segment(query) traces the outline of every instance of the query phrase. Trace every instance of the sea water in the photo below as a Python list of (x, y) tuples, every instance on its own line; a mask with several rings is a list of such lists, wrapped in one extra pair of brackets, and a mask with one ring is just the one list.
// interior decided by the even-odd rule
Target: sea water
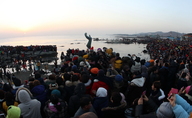
[[(67, 53), (66, 52), (69, 48), (72, 49), (76, 49), (85, 50), (87, 49), (86, 45), (88, 41), (85, 37), (83, 33), (82, 35), (73, 35), (55, 36), (37, 36), (23, 37), (19, 37), (11, 38), (1, 39), (1, 43), (0, 45), (18, 46), (19, 45), (27, 46), (32, 45), (56, 45), (57, 47), (58, 56), (57, 54), (58, 59), (60, 59), (61, 52)], [(149, 54), (145, 54), (144, 55), (143, 50), (146, 50), (146, 44), (139, 44), (135, 43), (131, 44), (113, 44), (105, 43), (105, 41), (92, 41), (92, 45), (94, 48), (94, 50), (97, 50), (97, 48), (101, 48), (102, 49), (103, 47), (112, 48), (114, 52), (119, 53), (121, 57), (126, 56), (129, 54), (134, 54), (137, 56), (141, 57), (141, 59), (150, 60), (150, 58)], [(115, 36), (113, 35), (105, 35), (101, 36), (96, 36), (92, 38), (94, 38), (111, 39), (115, 39)]]

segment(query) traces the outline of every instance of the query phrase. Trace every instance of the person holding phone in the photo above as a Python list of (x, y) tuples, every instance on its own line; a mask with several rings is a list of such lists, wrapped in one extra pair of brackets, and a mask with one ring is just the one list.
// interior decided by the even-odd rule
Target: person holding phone
[(192, 106), (185, 100), (179, 95), (177, 94), (172, 94), (166, 99), (168, 99), (171, 105), (176, 118), (189, 118), (190, 114), (192, 114)]

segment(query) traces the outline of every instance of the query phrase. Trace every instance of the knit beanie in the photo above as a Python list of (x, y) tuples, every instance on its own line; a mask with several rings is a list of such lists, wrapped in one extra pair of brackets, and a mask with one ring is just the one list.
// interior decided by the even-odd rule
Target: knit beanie
[(98, 74), (99, 70), (99, 69), (95, 67), (96, 68), (93, 68), (89, 71), (93, 74)]
[(77, 68), (76, 64), (75, 66), (74, 64), (72, 67), (72, 70), (76, 70)]
[(61, 96), (61, 92), (59, 90), (55, 89), (53, 91), (52, 89), (51, 95), (57, 95), (55, 96), (59, 97)]
[(6, 118), (20, 118), (21, 111), (20, 108), (12, 105), (8, 107), (7, 116)]
[(120, 82), (124, 79), (123, 78), (122, 76), (118, 74), (118, 75), (115, 76), (115, 80), (118, 82)]
[(86, 59), (88, 58), (88, 55), (83, 55), (83, 58)]
[(174, 115), (171, 104), (168, 102), (163, 102), (159, 107), (156, 113), (157, 117), (160, 118), (173, 118), (174, 116)]

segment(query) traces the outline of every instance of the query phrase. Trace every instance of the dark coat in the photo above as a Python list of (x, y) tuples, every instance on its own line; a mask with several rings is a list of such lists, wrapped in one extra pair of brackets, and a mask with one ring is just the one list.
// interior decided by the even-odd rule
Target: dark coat
[(83, 83), (79, 83), (75, 88), (74, 91), (74, 95), (71, 96), (69, 100), (68, 110), (69, 114), (69, 116), (72, 116), (70, 117), (74, 116), (74, 115), (79, 108), (80, 106), (80, 99), (83, 97), (91, 97), (87, 94), (85, 94), (85, 89), (86, 91), (85, 85)]
[(92, 104), (94, 108), (97, 113), (98, 118), (101, 118), (102, 114), (101, 109), (107, 107), (109, 103), (109, 98), (107, 97), (96, 97), (93, 99), (93, 103)]
[(45, 87), (42, 85), (38, 85), (34, 87), (31, 91), (32, 95), (33, 93), (34, 98), (35, 98), (41, 102), (41, 108), (43, 108), (45, 104), (46, 100), (47, 102), (47, 96), (46, 98), (47, 95)]
[(158, 108), (158, 107), (152, 99), (148, 99), (150, 100), (144, 103), (146, 104), (142, 105), (137, 105), (135, 109), (135, 118), (157, 118), (156, 113), (155, 113)]
[(101, 110), (103, 115), (102, 118), (126, 118), (125, 115), (126, 103), (125, 102), (123, 103), (118, 106), (111, 106), (104, 108)]

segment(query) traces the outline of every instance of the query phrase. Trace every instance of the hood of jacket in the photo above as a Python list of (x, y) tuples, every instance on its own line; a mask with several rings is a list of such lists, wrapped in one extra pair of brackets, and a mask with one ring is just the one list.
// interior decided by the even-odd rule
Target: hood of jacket
[(21, 87), (23, 88), (19, 88), (16, 93), (16, 100), (22, 103), (26, 103), (30, 101), (31, 101), (32, 94), (31, 93), (27, 88)]
[(42, 85), (38, 85), (34, 87), (31, 91), (32, 94), (39, 95), (43, 94), (45, 91), (45, 87)]
[(101, 87), (100, 86), (97, 90), (96, 95), (98, 97), (107, 97), (107, 90), (105, 88)]
[(145, 82), (145, 78), (143, 77), (139, 78), (136, 78), (131, 81), (133, 83), (137, 86), (139, 87), (143, 87), (143, 86)]

